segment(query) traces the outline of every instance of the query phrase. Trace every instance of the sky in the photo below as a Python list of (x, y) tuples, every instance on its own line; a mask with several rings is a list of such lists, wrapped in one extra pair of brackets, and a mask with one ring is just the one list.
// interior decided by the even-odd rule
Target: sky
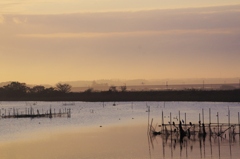
[(193, 78), (240, 78), (240, 0), (204, 0), (200, 1), (184, 0), (179, 1), (174, 0), (65, 0), (0, 0), (0, 82), (13, 81), (18, 81), (30, 84), (54, 84), (60, 81), (93, 80), (104, 79), (170, 79)]

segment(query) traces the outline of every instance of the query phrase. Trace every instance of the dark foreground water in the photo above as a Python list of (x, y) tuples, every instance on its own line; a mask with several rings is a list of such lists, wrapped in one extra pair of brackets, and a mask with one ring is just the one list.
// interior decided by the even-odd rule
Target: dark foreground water
[[(173, 120), (176, 124), (179, 120), (179, 110), (180, 112), (180, 119), (189, 122), (198, 123), (200, 113), (200, 120), (206, 122), (217, 123), (218, 118), (220, 123), (229, 123), (228, 111), (230, 111), (230, 122), (233, 124), (238, 124), (238, 112), (240, 112), (240, 103), (219, 103), (197, 102), (116, 102), (115, 105), (111, 102), (106, 103), (76, 102), (0, 102), (1, 114), (10, 114), (17, 109), (19, 113), (25, 113), (28, 108), (32, 107), (35, 113), (38, 111), (43, 113), (51, 109), (56, 112), (71, 108), (72, 113), (71, 118), (64, 117), (58, 118), (36, 118), (32, 119), (28, 118), (20, 119), (13, 118), (0, 120), (0, 159), (30, 159), (34, 158), (39, 159), (63, 159), (67, 158), (76, 159), (82, 158), (87, 159), (93, 158), (102, 159), (121, 158), (130, 159), (149, 158), (153, 159), (161, 158), (165, 159), (192, 158), (199, 159), (203, 158), (210, 159), (240, 159), (240, 150), (239, 129), (238, 125), (231, 129), (231, 134), (228, 130), (221, 136), (207, 134), (206, 137), (202, 137), (197, 134), (193, 135), (189, 138), (185, 137), (181, 143), (178, 136), (174, 135), (160, 135), (148, 137), (148, 117), (153, 120), (153, 124), (157, 131), (162, 129), (158, 127), (162, 122), (162, 111), (163, 113), (164, 124), (170, 122), (170, 112)], [(209, 107), (211, 110), (211, 118), (209, 118)], [(223, 132), (227, 127), (221, 127)], [(150, 113), (146, 112), (150, 106)], [(216, 117), (218, 112), (219, 118)]]

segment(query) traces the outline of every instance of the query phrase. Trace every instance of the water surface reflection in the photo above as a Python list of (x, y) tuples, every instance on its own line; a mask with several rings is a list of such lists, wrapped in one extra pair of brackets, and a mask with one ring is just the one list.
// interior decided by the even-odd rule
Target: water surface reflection
[[(38, 102), (32, 104), (28, 102), (1, 102), (0, 106), (2, 113), (6, 114), (13, 113), (13, 110), (18, 110), (18, 113), (25, 112), (29, 107), (40, 111), (40, 113), (50, 109), (55, 110), (62, 110), (71, 109), (71, 118), (4, 118), (0, 119), (0, 158), (7, 159), (53, 159), (51, 158), (64, 159), (68, 158), (75, 159), (83, 158), (88, 159), (144, 159), (148, 158), (153, 159), (181, 159), (190, 158), (199, 159), (203, 158), (210, 159), (239, 159), (240, 153), (239, 130), (239, 126), (231, 127), (228, 123), (222, 126), (222, 123), (230, 121), (238, 124), (239, 119), (238, 115), (240, 104), (236, 103), (190, 102), (107, 102), (97, 102), (93, 103), (89, 102), (76, 102), (72, 103), (60, 102)], [(175, 127), (168, 127), (168, 131), (174, 131), (180, 119), (185, 121), (183, 125), (183, 131), (191, 127), (190, 132), (195, 132), (195, 134), (187, 135), (181, 139), (180, 136), (172, 133), (152, 136), (147, 138), (148, 124), (148, 119), (154, 118), (154, 122), (161, 122), (164, 118), (165, 123), (176, 123)], [(197, 132), (202, 129), (202, 125), (197, 122), (200, 120), (200, 114), (206, 112), (211, 109), (212, 118), (208, 117), (208, 113), (201, 115), (201, 121), (207, 123), (208, 119), (212, 126), (210, 132), (206, 123), (206, 134), (204, 137)], [(186, 121), (191, 121), (195, 126), (187, 125)], [(162, 127), (153, 126), (155, 128), (161, 130)], [(216, 118), (217, 111), (221, 118)], [(165, 115), (161, 118), (163, 110)], [(229, 113), (231, 109), (231, 121)], [(148, 113), (148, 106), (151, 107)], [(229, 126), (231, 128), (225, 131)], [(216, 123), (219, 123), (217, 127)]]
[(202, 136), (196, 133), (191, 135), (191, 137), (185, 137), (181, 141), (180, 136), (173, 133), (168, 134), (154, 135), (149, 135), (149, 152), (150, 158), (176, 159), (180, 158), (190, 158), (199, 159), (203, 158), (208, 159), (239, 159), (240, 155), (240, 142), (238, 133), (232, 133), (232, 131), (228, 130), (222, 136), (218, 136), (214, 134), (209, 134)]

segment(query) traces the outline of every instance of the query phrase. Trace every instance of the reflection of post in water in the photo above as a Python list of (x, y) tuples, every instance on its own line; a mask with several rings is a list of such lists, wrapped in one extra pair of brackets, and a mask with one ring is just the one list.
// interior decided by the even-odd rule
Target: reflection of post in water
[(165, 158), (165, 142), (163, 138), (162, 137), (162, 141), (163, 153), (163, 159)]
[(148, 139), (148, 142), (149, 154), (150, 159), (151, 159), (151, 154), (150, 141), (152, 145), (152, 138), (151, 134), (148, 133), (148, 137), (147, 135)]
[(238, 123), (239, 135), (239, 146), (240, 144), (240, 113), (238, 111)]
[[(204, 135), (203, 138), (203, 145), (204, 155), (204, 159), (206, 157), (205, 144), (205, 139), (206, 135)], [(203, 125), (203, 127), (204, 127), (204, 126)]]
[[(238, 111), (238, 120), (239, 132), (239, 138), (240, 138), (240, 113)], [(239, 139), (239, 143), (240, 143), (240, 139)]]
[[(230, 125), (230, 110), (228, 106), (228, 127), (231, 129), (228, 130), (229, 134), (229, 144), (230, 156), (232, 156), (231, 150), (232, 138), (233, 136), (234, 138), (234, 134), (232, 132)], [(233, 131), (234, 133), (234, 128)]]
[(180, 143), (183, 143), (183, 139), (186, 135), (186, 132), (183, 130), (181, 121), (179, 121), (179, 125), (180, 137)]
[(170, 124), (169, 122), (170, 126), (170, 139), (171, 145), (170, 143), (171, 149), (171, 159), (173, 156), (173, 146), (172, 142), (173, 138), (173, 134), (172, 131), (173, 133), (172, 128), (172, 123), (171, 125), (172, 121), (172, 115), (170, 111)]
[(180, 138), (180, 159), (182, 156), (182, 152), (183, 140), (182, 142)]
[(170, 143), (171, 141), (170, 147), (171, 145), (171, 158), (173, 158), (173, 145), (172, 141), (173, 143), (172, 134), (171, 132), (171, 139)]
[(204, 118), (204, 109), (202, 109), (202, 123), (203, 121), (202, 126), (202, 131), (203, 135), (202, 133), (203, 144), (204, 154), (204, 159), (205, 157), (205, 142), (206, 134), (207, 134), (205, 129)]
[(199, 141), (200, 147), (200, 156), (202, 159), (202, 142), (201, 137)]
[(220, 159), (220, 155), (221, 157), (220, 152), (220, 138), (218, 138), (218, 149), (219, 159)]
[(217, 123), (218, 131), (217, 136), (220, 136), (220, 131), (219, 128), (220, 130), (219, 125), (219, 115), (217, 111)]
[(188, 158), (188, 150), (187, 152), (188, 146), (188, 141), (186, 141), (186, 158)]
[(211, 135), (209, 135), (210, 148), (211, 158), (212, 156), (212, 144)]
[[(230, 153), (230, 157), (232, 157), (232, 146), (231, 148), (232, 144), (232, 137), (229, 136), (229, 147)], [(234, 135), (233, 136), (234, 138)]]
[(149, 116), (150, 111), (150, 107), (148, 106), (147, 105), (148, 111), (147, 109), (148, 115), (148, 124), (147, 135), (148, 139), (149, 153), (150, 159), (151, 159), (151, 152), (150, 143), (152, 146), (153, 149), (154, 147), (152, 140), (153, 134), (151, 131), (152, 131), (152, 126), (150, 126), (149, 121), (150, 114)]
[(212, 157), (212, 141), (211, 139), (212, 135), (211, 124), (211, 108), (209, 108), (209, 137), (210, 147), (210, 151)]

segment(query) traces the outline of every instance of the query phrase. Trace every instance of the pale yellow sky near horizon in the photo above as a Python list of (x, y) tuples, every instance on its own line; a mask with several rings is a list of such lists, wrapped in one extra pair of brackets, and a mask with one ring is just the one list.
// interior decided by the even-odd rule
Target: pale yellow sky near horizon
[(33, 84), (52, 84), (62, 81), (91, 80), (104, 79), (151, 79), (180, 78), (231, 78), (240, 77), (240, 66), (239, 62), (240, 56), (240, 2), (233, 0), (226, 1), (224, 0), (200, 1), (184, 0), (180, 1), (170, 0), (153, 0), (149, 1), (141, 0), (57, 0), (24, 0), (20, 2), (16, 0), (0, 0), (0, 82), (11, 81), (18, 81)]

